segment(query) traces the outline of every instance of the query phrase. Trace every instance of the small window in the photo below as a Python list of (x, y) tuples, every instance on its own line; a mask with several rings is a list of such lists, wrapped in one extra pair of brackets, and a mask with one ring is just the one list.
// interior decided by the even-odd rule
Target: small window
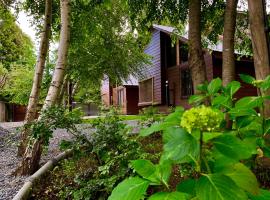
[(151, 78), (140, 82), (139, 85), (139, 103), (152, 103), (153, 99), (153, 78)]
[(188, 97), (193, 94), (193, 87), (191, 74), (190, 69), (186, 68), (181, 70), (181, 97)]
[(117, 95), (118, 99), (117, 102), (118, 100), (118, 105), (121, 106), (124, 104), (124, 89), (121, 89), (117, 91)]
[(180, 63), (187, 62), (188, 60), (188, 45), (186, 44), (181, 43), (179, 46), (180, 54)]

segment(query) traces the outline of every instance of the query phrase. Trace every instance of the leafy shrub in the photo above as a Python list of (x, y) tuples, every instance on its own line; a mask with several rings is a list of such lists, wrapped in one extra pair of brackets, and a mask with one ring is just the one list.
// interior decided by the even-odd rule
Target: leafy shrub
[(75, 180), (78, 189), (71, 189), (65, 192), (67, 199), (71, 195), (73, 199), (77, 200), (82, 199), (107, 199), (107, 198), (116, 184), (133, 173), (131, 169), (128, 166), (130, 160), (141, 158), (145, 155), (139, 146), (138, 142), (129, 135), (129, 129), (126, 124), (122, 123), (116, 110), (112, 109), (102, 118), (96, 119), (92, 124), (95, 131), (91, 135), (91, 141), (93, 148), (89, 156), (93, 156), (97, 160), (98, 164), (97, 170), (90, 173), (80, 173)]
[(71, 112), (62, 107), (56, 106), (51, 106), (42, 112), (40, 117), (39, 118), (39, 119), (25, 125), (27, 129), (30, 129), (32, 134), (31, 136), (36, 139), (38, 139), (42, 138), (45, 145), (48, 145), (50, 137), (51, 138), (52, 137), (53, 131), (59, 128), (65, 129), (70, 133), (76, 136), (78, 132), (76, 125), (77, 124), (81, 123), (81, 119), (82, 113), (79, 109), (75, 109)]
[[(209, 200), (242, 200), (268, 199), (270, 195), (269, 191), (260, 188), (255, 175), (250, 168), (257, 158), (264, 156), (269, 156), (269, 145), (265, 136), (270, 133), (270, 120), (265, 118), (263, 110), (266, 101), (270, 96), (261, 95), (270, 88), (270, 76), (262, 81), (255, 81), (255, 79), (246, 75), (241, 75), (242, 80), (259, 88), (262, 92), (259, 96), (247, 97), (237, 100), (233, 97), (240, 87), (240, 83), (236, 81), (232, 82), (225, 87), (222, 87), (222, 81), (218, 78), (213, 80), (208, 84), (199, 85), (198, 88), (202, 94), (192, 96), (188, 101), (195, 106), (192, 110), (185, 111), (181, 108), (177, 108), (175, 112), (166, 117), (163, 122), (153, 124), (148, 128), (141, 131), (140, 135), (145, 137), (158, 131), (162, 131), (163, 143), (163, 152), (160, 160), (158, 164), (154, 164), (148, 160), (140, 159), (131, 161), (131, 167), (136, 171), (136, 175), (126, 179), (120, 183), (113, 191), (108, 200), (139, 200), (145, 197), (151, 200), (172, 199), (186, 200), (190, 199)], [(169, 181), (173, 165), (179, 164), (185, 167), (188, 165), (195, 172), (188, 175), (185, 180), (179, 182), (176, 188), (170, 188)], [(233, 127), (225, 129), (221, 122), (224, 114), (233, 122)], [(149, 197), (145, 194), (150, 186), (156, 185), (161, 188), (159, 192), (155, 193)], [(200, 106), (205, 103), (210, 104), (210, 107)], [(262, 110), (261, 114), (257, 113), (256, 110)]]
[(153, 123), (158, 122), (162, 120), (162, 116), (158, 114), (158, 108), (151, 106), (147, 107), (146, 107), (141, 110), (139, 114), (141, 115), (140, 125), (142, 128), (151, 126)]

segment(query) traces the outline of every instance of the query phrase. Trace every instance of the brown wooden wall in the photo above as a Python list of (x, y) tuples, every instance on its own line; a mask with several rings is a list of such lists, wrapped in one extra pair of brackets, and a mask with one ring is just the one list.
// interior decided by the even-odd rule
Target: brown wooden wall
[(127, 107), (126, 114), (131, 115), (140, 113), (139, 112), (138, 104), (139, 100), (139, 90), (138, 86), (125, 86), (126, 88), (126, 97)]
[(16, 122), (20, 121), (24, 121), (25, 116), (27, 108), (26, 106), (13, 104), (12, 106), (13, 108), (13, 114), (12, 121)]
[(144, 52), (152, 57), (151, 62), (153, 63), (145, 67), (143, 74), (146, 76), (142, 78), (145, 79), (153, 77), (154, 79), (154, 88), (153, 92), (154, 96), (153, 103), (155, 104), (159, 104), (162, 102), (162, 98), (161, 81), (161, 67), (160, 69), (161, 64), (161, 60), (160, 43), (160, 31), (154, 29), (150, 43), (146, 47)]
[[(243, 59), (236, 61), (235, 66), (236, 66), (235, 71), (236, 69), (236, 75), (235, 80), (240, 82), (241, 83), (241, 87), (234, 97), (239, 98), (246, 96), (256, 96), (257, 94), (257, 89), (251, 85), (242, 82), (239, 76), (239, 74), (247, 74), (252, 76), (255, 77), (255, 70), (253, 62), (253, 60), (245, 58), (241, 58)], [(213, 74), (214, 78), (219, 77), (221, 78), (222, 76), (222, 53), (220, 52), (214, 52), (213, 55), (213, 66), (214, 64), (213, 70)]]

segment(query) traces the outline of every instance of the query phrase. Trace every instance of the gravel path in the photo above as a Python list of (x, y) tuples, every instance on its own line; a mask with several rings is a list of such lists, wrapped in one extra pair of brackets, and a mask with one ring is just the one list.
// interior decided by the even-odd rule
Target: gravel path
[[(22, 126), (22, 123), (0, 123), (0, 200), (7, 200), (12, 199), (24, 183), (24, 182), (27, 177), (15, 177), (11, 175), (15, 169), (20, 160), (16, 156), (18, 136), (18, 131), (19, 133), (18, 127)], [(51, 158), (54, 157), (60, 153), (58, 146), (59, 142), (63, 139), (70, 139), (71, 137), (64, 129), (59, 129), (54, 132), (54, 136), (49, 145), (48, 150), (42, 157), (41, 163), (45, 163), (47, 161)]]
[[(20, 161), (20, 159), (16, 156), (17, 152), (17, 143), (19, 140), (19, 130), (23, 123), (21, 122), (6, 122), (4, 123), (0, 123), (0, 200), (8, 200), (12, 199), (23, 185), (27, 177), (19, 177), (11, 176)], [(50, 159), (54, 157), (60, 153), (59, 144), (63, 139), (67, 140), (71, 139), (71, 135), (67, 133), (67, 131), (63, 129), (57, 129), (54, 133), (54, 137), (50, 141), (48, 149), (42, 157), (41, 161), (41, 165)], [(90, 129), (88, 124), (82, 124), (78, 127), (82, 133), (89, 136), (95, 130), (91, 128)], [(139, 129), (138, 128), (138, 124), (137, 120), (130, 120), (125, 122), (127, 125), (133, 127), (133, 133), (138, 133)]]

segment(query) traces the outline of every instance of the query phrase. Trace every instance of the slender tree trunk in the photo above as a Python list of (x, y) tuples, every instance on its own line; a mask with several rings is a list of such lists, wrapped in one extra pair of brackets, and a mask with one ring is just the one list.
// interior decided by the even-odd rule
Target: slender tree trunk
[(229, 83), (235, 79), (235, 63), (234, 48), (234, 44), (236, 20), (237, 10), (236, 11), (238, 0), (227, 0), (226, 2), (226, 6), (224, 22), (223, 42), (223, 46), (222, 73), (223, 86), (225, 86)]
[[(70, 34), (70, 0), (62, 0), (60, 5), (61, 9), (61, 24), (60, 41), (58, 51), (58, 57), (57, 62), (49, 90), (43, 106), (42, 110), (44, 110), (55, 104), (61, 88), (63, 81), (65, 72), (69, 42)], [(32, 145), (28, 145), (24, 154), (23, 159), (15, 173), (21, 175), (31, 174), (35, 172), (38, 168), (41, 155), (42, 151), (43, 142), (44, 142), (42, 138), (38, 140), (34, 140)]]
[(200, 18), (201, 10), (201, 0), (189, 0), (189, 29), (188, 33), (189, 37), (189, 66), (191, 70), (194, 92), (195, 94), (199, 93), (199, 92), (196, 87), (200, 84), (204, 83), (207, 79), (206, 78), (206, 67), (203, 54), (201, 40), (201, 29), (200, 25), (201, 17)]
[[(269, 62), (269, 49), (268, 34), (266, 31), (266, 26), (267, 26), (265, 18), (265, 1), (263, 0), (248, 0), (249, 18), (250, 27), (252, 43), (253, 51), (254, 62), (256, 78), (257, 80), (261, 80), (266, 78), (270, 73)], [(269, 102), (266, 102), (266, 105), (264, 110), (264, 114), (266, 117), (270, 117), (270, 106)], [(270, 93), (269, 91), (265, 92), (269, 95)]]
[(57, 103), (59, 106), (63, 104), (64, 106), (64, 98), (67, 88), (68, 77), (66, 75), (65, 77), (62, 85), (59, 96), (57, 100)]
[[(37, 110), (37, 106), (39, 99), (40, 90), (42, 82), (43, 75), (45, 63), (49, 48), (49, 42), (51, 34), (52, 12), (52, 0), (46, 0), (45, 15), (43, 30), (41, 37), (40, 45), (39, 49), (39, 53), (35, 69), (35, 71), (31, 93), (29, 98), (27, 110), (24, 122), (26, 123), (26, 124), (31, 122), (35, 119)], [(28, 140), (29, 130), (26, 128), (24, 128), (21, 133), (21, 137), (20, 142), (18, 149), (18, 156), (22, 156), (25, 151), (27, 144)]]

